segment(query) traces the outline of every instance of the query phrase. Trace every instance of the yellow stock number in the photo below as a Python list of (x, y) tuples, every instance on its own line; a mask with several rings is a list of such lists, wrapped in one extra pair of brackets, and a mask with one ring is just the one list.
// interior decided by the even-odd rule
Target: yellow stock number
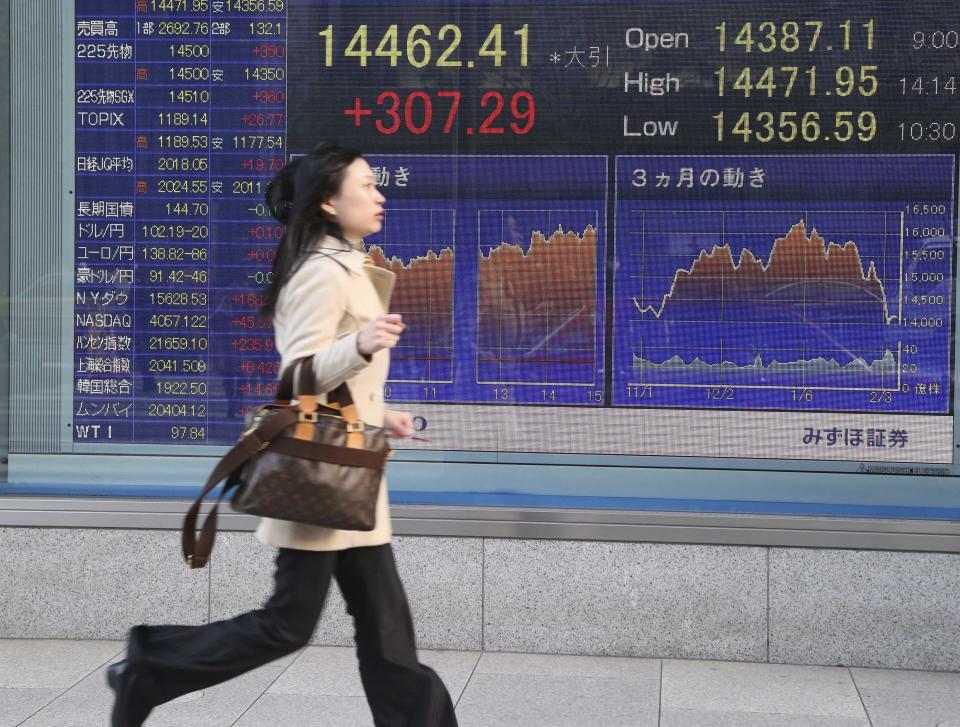
[(879, 86), (877, 65), (839, 66), (832, 73), (832, 83), (821, 81), (822, 77), (831, 72), (820, 72), (817, 66), (803, 67), (792, 65), (734, 68), (720, 67), (715, 72), (719, 96), (740, 95), (746, 98), (757, 96), (789, 98), (796, 95), (845, 97), (856, 94), (862, 97), (876, 96)]
[[(348, 58), (355, 58), (361, 67), (367, 67), (370, 58), (385, 59), (390, 67), (397, 67), (403, 59), (411, 67), (422, 68), (432, 65), (443, 68), (473, 68), (475, 60), (458, 58), (462, 36), (461, 28), (454, 24), (443, 24), (435, 34), (430, 27), (424, 24), (415, 24), (404, 33), (398, 24), (390, 24), (379, 38), (372, 37), (368, 24), (361, 24), (352, 35), (342, 54)], [(498, 23), (492, 26), (477, 50), (476, 55), (479, 61), (492, 60), (493, 66), (500, 67), (507, 56), (518, 55), (521, 68), (528, 66), (529, 26), (525, 24), (511, 33), (517, 38), (511, 51), (504, 49), (504, 26)], [(324, 66), (334, 66), (335, 30), (332, 24), (317, 33), (324, 43)], [(371, 50), (374, 41), (377, 45)]]
[(784, 53), (829, 51), (848, 51), (854, 48), (874, 50), (876, 20), (871, 18), (859, 25), (848, 19), (840, 23), (832, 24), (819, 20), (794, 21), (790, 20), (780, 22), (769, 20), (730, 25), (725, 20), (713, 28), (718, 32), (719, 52), (735, 51), (767, 53), (780, 52)]
[(877, 116), (871, 111), (856, 112), (852, 111), (837, 111), (832, 113), (788, 111), (774, 111), (742, 112), (729, 120), (722, 111), (712, 117), (716, 121), (717, 139), (720, 143), (738, 138), (745, 143), (753, 142), (766, 143), (778, 141), (783, 143), (804, 142), (869, 142), (875, 139), (877, 132)]

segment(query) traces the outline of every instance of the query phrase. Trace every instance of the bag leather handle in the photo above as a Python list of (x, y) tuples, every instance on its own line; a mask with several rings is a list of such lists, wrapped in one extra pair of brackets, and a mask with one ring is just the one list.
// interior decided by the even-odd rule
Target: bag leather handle
[(292, 401), (293, 397), (293, 387), (294, 377), (300, 364), (309, 358), (312, 368), (312, 356), (306, 356), (294, 360), (284, 369), (281, 375), (275, 404), (286, 405)]
[[(282, 372), (275, 403), (282, 405), (289, 404), (294, 397), (293, 383), (295, 378), (299, 373), (298, 391), (306, 395), (316, 395), (316, 380), (313, 374), (313, 354), (293, 360)], [(337, 403), (343, 408), (353, 405), (354, 401), (345, 381), (327, 393), (328, 402)]]

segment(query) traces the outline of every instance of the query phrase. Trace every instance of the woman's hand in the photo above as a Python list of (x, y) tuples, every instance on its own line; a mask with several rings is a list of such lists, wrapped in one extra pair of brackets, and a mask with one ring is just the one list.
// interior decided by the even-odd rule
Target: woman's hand
[(393, 348), (399, 340), (400, 335), (405, 328), (400, 314), (382, 314), (376, 318), (363, 330), (357, 335), (357, 349), (363, 356), (369, 356), (384, 348)]
[(403, 438), (412, 436), (415, 432), (411, 414), (404, 412), (392, 410), (386, 410), (384, 413), (384, 427), (388, 435), (394, 437)]

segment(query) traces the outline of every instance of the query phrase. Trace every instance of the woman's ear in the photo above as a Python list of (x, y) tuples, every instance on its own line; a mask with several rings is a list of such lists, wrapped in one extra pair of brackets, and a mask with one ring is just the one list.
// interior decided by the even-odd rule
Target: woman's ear
[(335, 208), (328, 202), (322, 202), (320, 206), (321, 210), (329, 216), (332, 217), (336, 217), (337, 213)]

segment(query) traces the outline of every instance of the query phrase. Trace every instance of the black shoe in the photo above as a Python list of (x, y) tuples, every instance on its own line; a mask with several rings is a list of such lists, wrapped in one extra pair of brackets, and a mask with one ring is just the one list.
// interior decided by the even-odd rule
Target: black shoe
[(111, 727), (141, 727), (152, 708), (142, 705), (142, 700), (138, 700), (136, 694), (136, 687), (143, 677), (125, 659), (110, 665), (107, 669), (107, 683), (115, 693), (115, 699), (111, 715)]
[(124, 659), (111, 665), (107, 667), (107, 678), (108, 684), (115, 692), (118, 690), (120, 681), (127, 668), (127, 663)]

